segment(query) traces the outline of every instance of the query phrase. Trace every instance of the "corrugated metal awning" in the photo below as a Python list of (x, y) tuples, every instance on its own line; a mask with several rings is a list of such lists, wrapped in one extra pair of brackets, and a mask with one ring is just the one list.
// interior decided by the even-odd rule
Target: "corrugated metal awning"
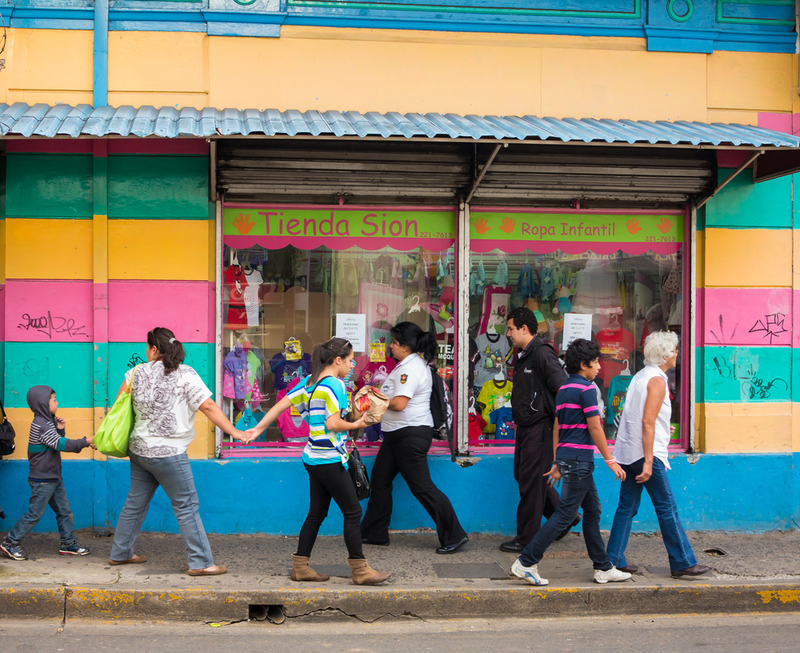
[(487, 116), (428, 113), (400, 113), (276, 110), (203, 109), (143, 106), (137, 109), (130, 106), (93, 108), (89, 105), (0, 104), (0, 137), (92, 137), (125, 136), (174, 138), (179, 137), (259, 136), (400, 139), (504, 140), (668, 146), (784, 148), (800, 148), (800, 138), (762, 128), (744, 125), (716, 123), (557, 118), (530, 116)]

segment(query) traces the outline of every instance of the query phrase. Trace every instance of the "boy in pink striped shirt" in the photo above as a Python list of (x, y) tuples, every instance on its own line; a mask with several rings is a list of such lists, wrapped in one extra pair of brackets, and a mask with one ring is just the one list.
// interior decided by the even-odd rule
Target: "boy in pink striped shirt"
[(584, 339), (576, 339), (569, 347), (565, 355), (566, 368), (570, 376), (556, 395), (556, 417), (553, 431), (555, 458), (551, 469), (547, 474), (550, 484), (556, 487), (564, 480), (559, 507), (523, 551), (512, 567), (512, 573), (534, 585), (546, 585), (550, 582), (538, 573), (538, 564), (547, 549), (565, 528), (572, 524), (579, 510), (583, 509), (583, 532), (589, 556), (593, 562), (595, 583), (623, 581), (631, 578), (631, 574), (617, 570), (610, 561), (600, 531), (601, 502), (593, 479), (595, 446), (619, 481), (625, 480), (625, 473), (610, 453), (602, 427), (595, 388), (592, 382), (600, 370), (600, 350), (597, 344)]

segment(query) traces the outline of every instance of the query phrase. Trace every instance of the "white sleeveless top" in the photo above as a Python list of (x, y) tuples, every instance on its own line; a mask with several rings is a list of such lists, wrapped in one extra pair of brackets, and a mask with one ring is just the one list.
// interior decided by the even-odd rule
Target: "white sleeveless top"
[[(647, 385), (652, 378), (661, 377), (667, 386), (667, 375), (657, 366), (647, 366), (633, 377), (627, 392), (613, 453), (619, 464), (631, 464), (644, 457), (642, 437), (642, 426), (643, 413), (647, 396)], [(664, 465), (666, 469), (670, 469), (668, 458), (668, 446), (670, 439), (670, 428), (671, 406), (668, 387), (665, 387), (665, 394), (663, 402), (656, 419), (653, 453)]]

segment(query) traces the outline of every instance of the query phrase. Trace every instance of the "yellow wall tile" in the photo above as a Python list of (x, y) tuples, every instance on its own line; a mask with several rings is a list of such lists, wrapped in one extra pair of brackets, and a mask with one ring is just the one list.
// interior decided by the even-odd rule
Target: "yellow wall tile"
[(143, 91), (169, 93), (205, 93), (208, 88), (206, 34), (191, 32), (145, 32), (111, 31), (109, 35), (109, 93)]
[(0, 283), (5, 283), (6, 278), (5, 233), (5, 220), (0, 218)]
[(189, 446), (187, 453), (190, 459), (202, 459), (213, 458), (215, 453), (215, 431), (213, 425), (202, 413), (198, 412), (195, 419), (195, 438)]
[[(5, 408), (8, 419), (14, 426), (16, 451), (10, 456), (5, 459), (27, 459), (27, 448), (30, 429), (34, 414), (27, 408)], [(91, 435), (93, 431), (93, 408), (59, 408), (57, 415), (66, 421), (66, 438), (77, 439)], [(79, 453), (72, 453), (62, 452), (62, 460), (77, 459), (92, 459), (95, 451), (87, 447)]]
[(726, 229), (710, 228), (705, 230), (705, 275), (704, 286), (711, 287), (791, 287), (792, 281), (792, 238), (788, 230), (744, 229)]
[(745, 109), (765, 111), (783, 111), (788, 112), (792, 110), (792, 86), (796, 84), (796, 79), (792, 79), (793, 56), (789, 54), (753, 53), (721, 51), (717, 51), (707, 57), (708, 63), (708, 94), (707, 99), (709, 108)]
[(214, 246), (209, 239), (208, 221), (204, 220), (117, 220), (109, 220), (109, 279), (162, 280), (208, 280), (208, 249)]
[(707, 109), (703, 92), (705, 88), (705, 55), (700, 54), (610, 51), (602, 50), (550, 49), (542, 53), (542, 115), (557, 117), (592, 117), (612, 119), (685, 120), (707, 120)]
[(716, 122), (730, 124), (738, 124), (754, 126), (758, 126), (758, 111), (729, 110), (725, 109), (708, 109), (708, 115), (707, 122), (712, 123)]
[(8, 76), (8, 87), (10, 91), (17, 89), (53, 91), (91, 91), (93, 70), (93, 31), (74, 30), (23, 29), (8, 29), (8, 44), (5, 52), (6, 68), (2, 74)]
[[(6, 260), (6, 278), (39, 279), (92, 279), (92, 220), (46, 219), (15, 219), (6, 218), (6, 234), (5, 252)], [(31, 256), (31, 252), (36, 252), (35, 256)]]
[(794, 408), (789, 402), (781, 403), (736, 404), (703, 404), (703, 411), (698, 411), (698, 424), (702, 433), (702, 448), (697, 448), (706, 453), (759, 453), (788, 452), (792, 451), (793, 412)]

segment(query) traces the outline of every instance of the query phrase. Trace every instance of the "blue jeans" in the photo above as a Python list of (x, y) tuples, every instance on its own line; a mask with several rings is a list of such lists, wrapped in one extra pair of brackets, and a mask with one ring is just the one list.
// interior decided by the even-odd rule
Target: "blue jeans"
[(119, 561), (128, 560), (134, 556), (134, 544), (148, 511), (150, 502), (160, 484), (170, 499), (187, 549), (189, 569), (204, 569), (214, 565), (209, 542), (199, 514), (199, 503), (187, 453), (161, 458), (145, 458), (129, 452), (131, 473), (131, 487), (117, 523), (110, 558)]
[(653, 504), (658, 520), (664, 543), (667, 549), (671, 572), (682, 570), (694, 566), (697, 562), (691, 546), (678, 516), (676, 504), (668, 481), (664, 464), (658, 458), (654, 459), (651, 478), (645, 483), (637, 483), (635, 477), (642, 472), (644, 462), (644, 457), (631, 465), (620, 465), (626, 473), (626, 480), (621, 483), (619, 502), (615, 515), (608, 545), (608, 553), (613, 564), (617, 567), (628, 565), (625, 556), (633, 519), (637, 514), (643, 488), (647, 490)]
[(55, 513), (62, 546), (69, 546), (75, 543), (73, 515), (67, 497), (63, 480), (59, 479), (51, 481), (42, 482), (29, 480), (32, 492), (28, 509), (5, 538), (13, 544), (19, 544), (28, 533), (35, 527), (42, 517), (48, 504)]
[(601, 502), (593, 479), (594, 463), (589, 461), (556, 460), (556, 464), (562, 476), (562, 486), (560, 502), (556, 510), (521, 553), (520, 562), (527, 567), (539, 563), (547, 549), (564, 530), (571, 525), (578, 513), (579, 509), (583, 508), (583, 533), (589, 557), (592, 558), (594, 570), (608, 570), (612, 568), (600, 531)]

